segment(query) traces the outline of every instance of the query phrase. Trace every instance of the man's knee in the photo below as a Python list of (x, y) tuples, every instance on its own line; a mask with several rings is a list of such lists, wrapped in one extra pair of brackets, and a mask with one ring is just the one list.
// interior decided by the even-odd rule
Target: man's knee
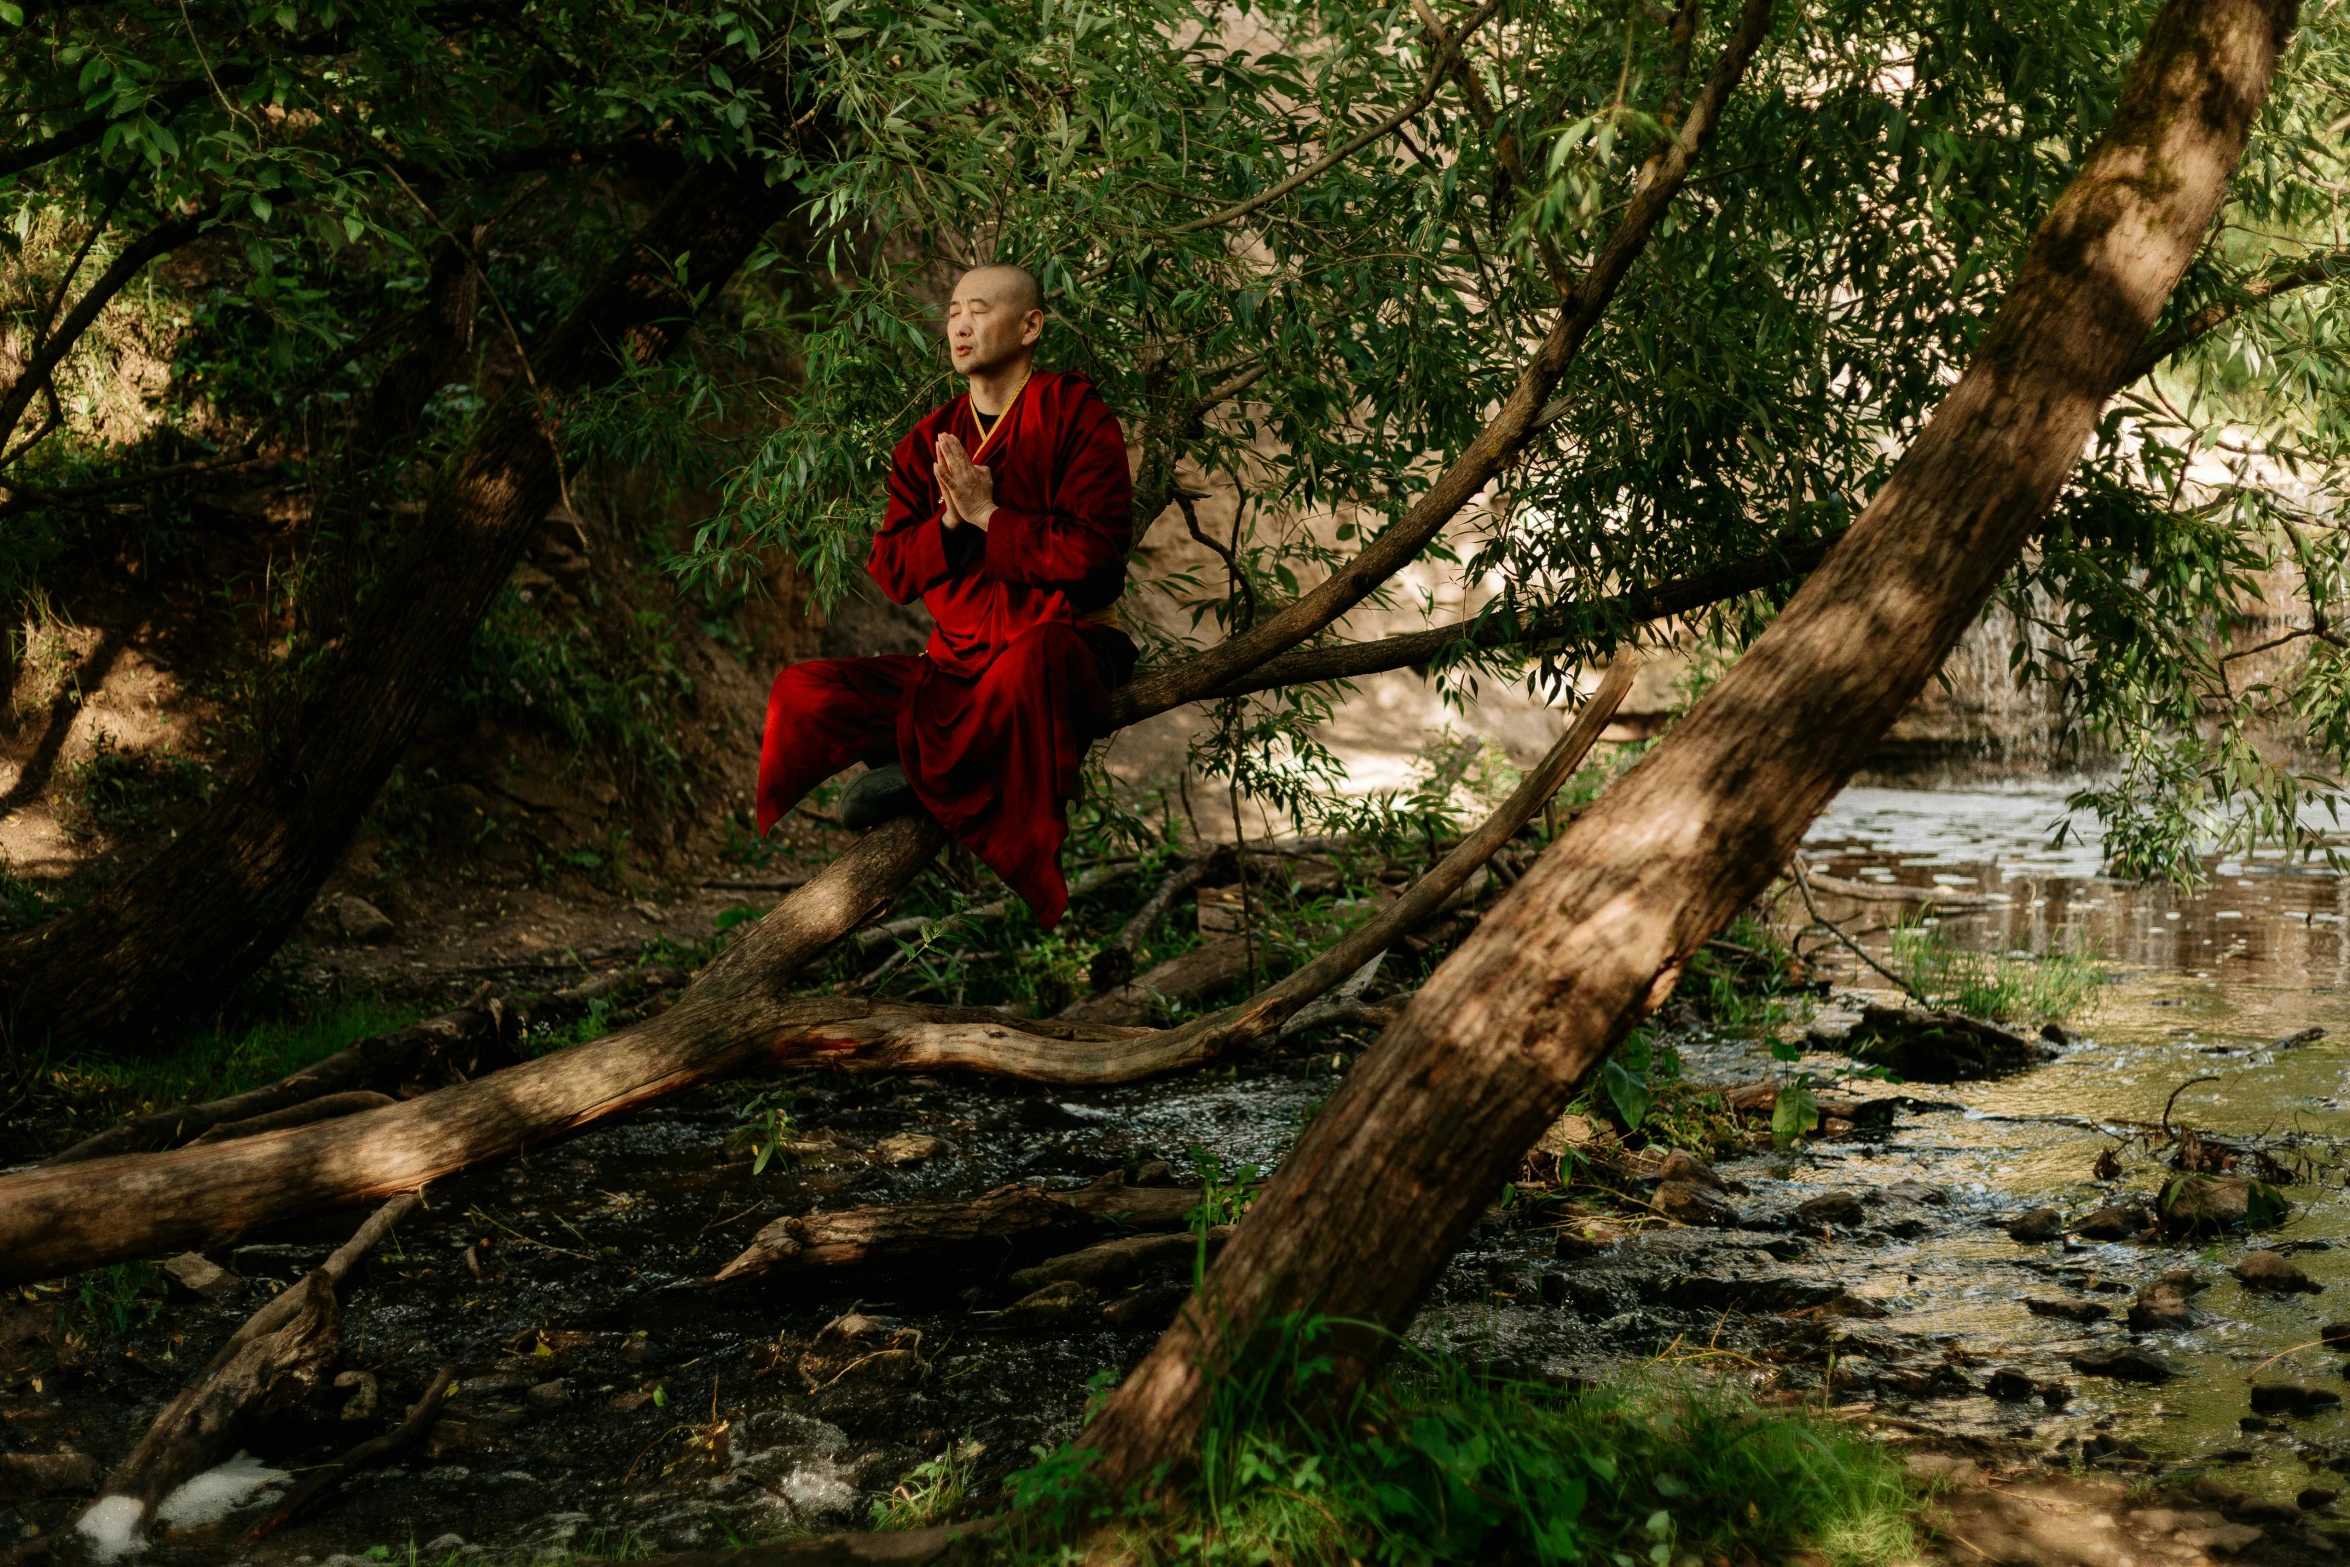
[(1017, 679), (1040, 677), (1051, 671), (1068, 668), (1074, 663), (1091, 660), (1092, 654), (1081, 635), (1074, 627), (1056, 622), (1045, 622), (1030, 628), (1015, 637), (998, 659), (1007, 674)]

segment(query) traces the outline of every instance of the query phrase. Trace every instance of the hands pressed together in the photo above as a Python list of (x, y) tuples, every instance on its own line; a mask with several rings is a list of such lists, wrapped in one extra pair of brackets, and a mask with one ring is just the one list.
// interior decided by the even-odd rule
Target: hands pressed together
[(941, 434), (935, 442), (935, 472), (943, 502), (942, 522), (949, 528), (969, 524), (985, 531), (994, 511), (991, 468), (975, 465), (959, 439), (951, 434)]

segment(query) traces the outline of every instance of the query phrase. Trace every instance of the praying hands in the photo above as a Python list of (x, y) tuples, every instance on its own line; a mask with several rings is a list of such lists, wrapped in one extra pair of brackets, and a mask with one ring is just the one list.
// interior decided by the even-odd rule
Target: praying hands
[(974, 464), (959, 439), (951, 434), (940, 434), (935, 445), (935, 474), (944, 504), (942, 519), (949, 528), (967, 523), (985, 531), (994, 511), (991, 468)]

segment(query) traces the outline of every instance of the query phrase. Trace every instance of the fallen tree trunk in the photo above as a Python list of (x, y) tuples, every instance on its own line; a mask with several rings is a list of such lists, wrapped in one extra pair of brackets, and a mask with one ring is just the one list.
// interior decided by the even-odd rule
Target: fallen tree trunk
[(519, 1152), (763, 1059), (767, 1051), (802, 1041), (807, 1025), (855, 1003), (790, 1000), (785, 979), (880, 907), (943, 844), (943, 831), (925, 815), (890, 822), (866, 836), (720, 956), (676, 1006), (631, 1029), (379, 1110), (220, 1144), (41, 1167), (0, 1178), (0, 1279), (17, 1283), (158, 1253), (194, 1249), (263, 1222), (398, 1194), (485, 1159)]
[(340, 1349), (339, 1284), (421, 1199), (409, 1194), (384, 1205), (345, 1243), (299, 1283), (263, 1304), (157, 1419), (136, 1448), (107, 1479), (97, 1500), (77, 1520), (76, 1535), (104, 1561), (140, 1549), (158, 1506), (179, 1486), (226, 1458), (240, 1445), (242, 1433), (255, 1419), (303, 1400), (319, 1388)]
[(873, 1206), (783, 1218), (764, 1227), (710, 1282), (731, 1283), (778, 1273), (919, 1265), (926, 1269), (988, 1266), (1053, 1256), (1116, 1229), (1159, 1231), (1181, 1228), (1203, 1200), (1198, 1190), (1125, 1186), (1120, 1175), (1073, 1191), (1053, 1192), (1025, 1185), (1004, 1186), (969, 1201)]
[(1049, 1082), (1117, 1084), (1190, 1066), (1271, 1035), (1295, 1012), (1436, 912), (1546, 802), (1596, 741), (1631, 684), (1635, 660), (1619, 659), (1565, 736), (1494, 814), (1381, 914), (1263, 993), (1235, 1007), (1162, 1032), (1010, 1016), (990, 1010), (877, 1004), (858, 998), (788, 996), (788, 977), (871, 915), (943, 844), (944, 832), (927, 814), (897, 818), (866, 835), (723, 953), (673, 1007), (631, 1029), (387, 1108), (214, 1145), (31, 1170), (0, 1178), (0, 1283), (27, 1282), (161, 1252), (201, 1248), (210, 1238), (300, 1214), (397, 1193), (476, 1163), (560, 1138), (719, 1076), (757, 1066), (859, 1070), (966, 1070)]
[(2034, 238), (2020, 275), (1963, 375), (1851, 532), (1748, 653), (1654, 752), (1572, 825), (1433, 978), (1317, 1115), (1178, 1320), (1081, 1435), (1104, 1481), (1118, 1487), (1188, 1467), (1220, 1376), (1274, 1345), (1273, 1325), (1310, 1313), (1339, 1327), (1315, 1348), (1331, 1365), (1297, 1412), (1338, 1410), (1407, 1323), (1495, 1190), (1605, 1052), (1665, 1000), (1693, 954), (1786, 863), (1808, 825), (1920, 691), (1981, 608), (2080, 459), (2101, 412), (2217, 213), (2296, 16), (2293, 0), (2169, 0), (2157, 16), (2107, 129)]
[(426, 1077), (468, 1078), (513, 1063), (520, 1032), (520, 1017), (504, 1003), (484, 998), (469, 1006), (381, 1035), (371, 1036), (272, 1083), (229, 1097), (140, 1116), (82, 1141), (41, 1162), (51, 1167), (133, 1152), (161, 1150), (200, 1139), (217, 1127), (250, 1122), (329, 1096), (365, 1089), (387, 1092)]

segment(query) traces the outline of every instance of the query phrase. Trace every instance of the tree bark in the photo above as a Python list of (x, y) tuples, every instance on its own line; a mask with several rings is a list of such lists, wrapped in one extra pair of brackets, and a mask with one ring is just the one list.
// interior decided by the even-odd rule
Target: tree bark
[(165, 1251), (191, 1249), (264, 1222), (402, 1192), (472, 1164), (558, 1139), (686, 1088), (754, 1066), (859, 1070), (966, 1070), (1059, 1083), (1117, 1084), (1195, 1065), (1276, 1032), (1291, 1015), (1441, 907), (1542, 806), (1597, 739), (1632, 680), (1627, 659), (1611, 671), (1566, 736), (1488, 820), (1378, 916), (1263, 993), (1233, 1008), (1163, 1031), (1014, 1018), (992, 1010), (874, 1004), (860, 998), (790, 997), (790, 977), (883, 905), (944, 843), (944, 831), (926, 814), (895, 819), (866, 835), (721, 955), (674, 1005), (645, 1024), (387, 1108), (199, 1147), (40, 1168), (0, 1179), (0, 1284), (26, 1282)]
[(823, 1272), (851, 1268), (951, 1267), (1025, 1262), (1060, 1254), (1114, 1230), (1159, 1231), (1181, 1228), (1202, 1200), (1200, 1192), (1186, 1188), (1129, 1187), (1119, 1178), (1060, 1193), (1020, 1184), (1001, 1187), (973, 1200), (864, 1207), (778, 1219), (761, 1229), (746, 1248), (715, 1275), (712, 1282), (729, 1283), (785, 1272)]
[[(430, 499), (425, 514), (295, 713), (266, 740), (257, 767), (163, 851), (86, 906), (0, 945), (0, 1027), (18, 1048), (142, 1047), (166, 1027), (212, 1011), (276, 949), (314, 898), (535, 529), (561, 495), (552, 428), (561, 404), (671, 350), (783, 209), (760, 167), (703, 166), (688, 175), (549, 340), (532, 351), (525, 377), (493, 406)], [(672, 263), (690, 256), (690, 279)]]
[(1191, 1463), (1220, 1372), (1272, 1341), (1277, 1324), (1307, 1316), (1374, 1327), (1341, 1327), (1327, 1396), (1342, 1401), (1409, 1320), (1499, 1183), (1607, 1049), (1663, 1001), (1694, 952), (1777, 873), (1810, 822), (1913, 699), (1976, 615), (2077, 463), (2103, 409), (2217, 212), (2296, 16), (2293, 0), (2170, 0), (2156, 18), (2105, 135), (2037, 233), (2020, 275), (1967, 371), (1848, 536), (1741, 661), (1657, 750), (1574, 824), (1441, 969), (1317, 1116), (1183, 1314), (1082, 1435), (1104, 1480), (1120, 1487)]
[(155, 1422), (142, 1440), (110, 1477), (80, 1523), (79, 1534), (102, 1545), (141, 1538), (157, 1507), (175, 1488), (229, 1455), (253, 1419), (298, 1402), (320, 1387), (340, 1348), (338, 1285), (421, 1199), (409, 1194), (384, 1205), (312, 1273), (259, 1308)]

